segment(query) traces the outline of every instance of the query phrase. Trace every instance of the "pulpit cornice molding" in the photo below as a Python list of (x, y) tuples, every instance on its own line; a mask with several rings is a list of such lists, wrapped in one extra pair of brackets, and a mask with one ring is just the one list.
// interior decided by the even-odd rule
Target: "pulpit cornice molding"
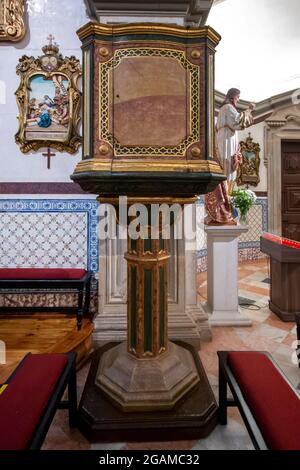
[(115, 18), (117, 23), (120, 21), (120, 17), (133, 18), (143, 17), (150, 21), (152, 17), (174, 18), (174, 22), (181, 21), (183, 25), (196, 26), (202, 26), (206, 23), (208, 16), (213, 4), (213, 0), (180, 0), (176, 2), (161, 2), (158, 0), (146, 1), (148, 0), (133, 0), (125, 2), (116, 0), (108, 2), (96, 0), (86, 0), (87, 7), (90, 15), (95, 19), (99, 21), (103, 21), (103, 17)]

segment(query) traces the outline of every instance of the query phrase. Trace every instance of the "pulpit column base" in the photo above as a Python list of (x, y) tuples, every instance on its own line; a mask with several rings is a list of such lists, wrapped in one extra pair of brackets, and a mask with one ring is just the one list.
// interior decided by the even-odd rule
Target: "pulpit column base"
[(144, 411), (138, 411), (124, 412), (106, 395), (96, 383), (100, 363), (104, 354), (117, 347), (118, 343), (109, 343), (95, 351), (92, 362), (79, 407), (78, 414), (78, 427), (90, 442), (140, 442), (182, 440), (192, 440), (206, 437), (211, 433), (218, 423), (218, 407), (212, 390), (197, 352), (191, 345), (177, 340), (174, 345), (182, 349), (191, 356), (196, 368), (199, 382), (180, 399), (172, 410)]

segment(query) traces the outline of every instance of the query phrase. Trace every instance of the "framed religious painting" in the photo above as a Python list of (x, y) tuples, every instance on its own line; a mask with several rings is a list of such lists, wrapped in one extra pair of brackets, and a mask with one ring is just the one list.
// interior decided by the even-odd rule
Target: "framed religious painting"
[(260, 163), (260, 145), (254, 142), (250, 132), (246, 141), (240, 141), (240, 149), (242, 156), (242, 162), (238, 170), (237, 175), (237, 185), (239, 186), (246, 185), (257, 186), (260, 181), (259, 171)]
[(53, 43), (54, 38), (50, 35), (48, 39), (50, 43), (42, 48), (43, 54), (37, 58), (24, 56), (20, 58), (16, 73), (20, 76), (20, 84), (16, 94), (19, 111), (19, 129), (15, 137), (17, 143), (23, 153), (45, 147), (52, 148), (70, 153), (75, 153), (82, 142), (78, 130), (80, 119), (79, 115), (81, 103), (81, 93), (78, 87), (78, 80), (82, 73), (79, 60), (75, 57), (63, 57), (59, 52), (58, 44)]
[(19, 41), (23, 38), (25, 34), (24, 11), (24, 0), (0, 0), (0, 41), (12, 41), (14, 42)]

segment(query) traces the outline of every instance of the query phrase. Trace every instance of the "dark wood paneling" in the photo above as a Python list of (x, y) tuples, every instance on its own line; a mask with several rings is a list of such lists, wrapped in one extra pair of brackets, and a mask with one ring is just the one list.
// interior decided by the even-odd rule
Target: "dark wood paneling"
[(270, 292), (270, 309), (279, 316), (282, 321), (295, 321), (295, 314), (300, 312), (300, 291), (299, 287), (300, 271), (300, 250), (279, 244), (272, 241), (261, 238), (261, 251), (270, 256), (270, 273), (271, 277)]
[(283, 141), (282, 144), (282, 235), (290, 239), (300, 241), (300, 141)]

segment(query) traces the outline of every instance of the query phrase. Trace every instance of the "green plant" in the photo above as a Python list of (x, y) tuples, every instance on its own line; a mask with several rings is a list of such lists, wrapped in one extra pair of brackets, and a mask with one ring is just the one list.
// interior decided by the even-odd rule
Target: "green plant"
[(248, 189), (240, 189), (240, 188), (234, 191), (233, 190), (232, 197), (231, 201), (233, 205), (233, 206), (239, 209), (242, 216), (245, 216), (251, 207), (255, 204), (256, 198), (256, 196), (254, 192)]

